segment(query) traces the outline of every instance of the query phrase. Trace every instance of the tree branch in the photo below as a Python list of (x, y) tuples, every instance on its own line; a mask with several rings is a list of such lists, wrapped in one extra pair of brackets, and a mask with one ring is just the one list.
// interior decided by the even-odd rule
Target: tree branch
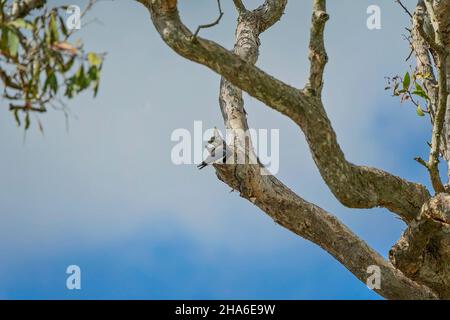
[[(442, 182), (439, 171), (439, 161), (441, 153), (450, 161), (450, 157), (445, 141), (445, 133), (450, 129), (445, 127), (447, 108), (447, 98), (448, 94), (447, 81), (447, 61), (448, 53), (446, 47), (445, 38), (443, 38), (442, 25), (437, 19), (434, 7), (430, 1), (419, 1), (413, 19), (413, 26), (412, 35), (413, 47), (416, 53), (418, 69), (425, 74), (431, 74), (431, 80), (426, 80), (424, 84), (429, 94), (432, 105), (430, 109), (434, 112), (432, 137), (429, 159), (426, 164), (434, 190), (438, 193), (445, 192), (445, 188)], [(436, 64), (438, 75), (437, 81), (433, 71), (433, 64), (430, 58), (429, 48), (433, 54)], [(429, 19), (431, 27), (425, 29), (425, 18)]]
[[(389, 298), (405, 299), (416, 298), (435, 298), (434, 294), (427, 288), (410, 281), (369, 247), (336, 219), (318, 207), (308, 203), (296, 195), (273, 176), (262, 176), (260, 171), (265, 169), (260, 165), (228, 165), (215, 165), (217, 176), (232, 188), (239, 191), (242, 196), (260, 208), (270, 216), (279, 224), (300, 236), (310, 240), (325, 249), (365, 283), (367, 276), (367, 267), (371, 265), (381, 266), (383, 281), (383, 289), (377, 292)], [(236, 132), (249, 130), (243, 106), (242, 91), (222, 77), (219, 101), (226, 127)], [(259, 46), (258, 18), (253, 11), (239, 17), (236, 34), (235, 53), (248, 63), (255, 64), (258, 56)], [(235, 139), (229, 139), (240, 146), (234, 146), (233, 151), (247, 153), (240, 158), (246, 157), (248, 152), (254, 154), (251, 143), (237, 134)], [(283, 10), (274, 12), (272, 21), (277, 21)]]
[[(386, 199), (394, 203), (394, 198), (390, 198), (387, 193), (380, 193), (378, 182), (383, 181), (383, 187), (391, 192), (401, 189), (401, 196), (409, 195), (410, 208), (420, 204), (429, 197), (427, 191), (421, 186), (410, 183), (375, 169), (354, 166), (347, 162), (339, 148), (333, 131), (319, 99), (300, 90), (295, 89), (268, 75), (254, 66), (258, 57), (259, 33), (267, 28), (259, 29), (255, 11), (251, 13), (240, 15), (238, 22), (236, 44), (233, 54), (213, 42), (199, 38), (197, 43), (189, 43), (190, 31), (180, 22), (175, 0), (140, 0), (150, 11), (154, 23), (165, 42), (177, 52), (188, 59), (205, 65), (223, 76), (220, 94), (220, 103), (226, 126), (230, 128), (240, 129), (248, 127), (240, 88), (296, 121), (304, 131), (315, 157), (328, 149), (327, 156), (332, 158), (332, 164), (321, 173), (327, 177), (327, 170), (336, 169), (342, 180), (331, 185), (339, 190), (344, 187), (352, 189), (353, 196), (359, 192), (355, 183), (362, 176), (367, 180), (366, 189), (361, 189), (361, 199), (366, 205), (372, 203), (385, 204), (393, 209), (401, 207), (389, 203)], [(434, 299), (438, 296), (428, 288), (409, 279), (372, 249), (335, 218), (322, 209), (302, 199), (273, 176), (260, 174), (264, 168), (259, 164), (229, 164), (223, 165), (215, 164), (216, 172), (219, 178), (274, 219), (275, 222), (304, 238), (315, 243), (327, 251), (364, 283), (368, 279), (367, 268), (374, 265), (380, 267), (382, 274), (382, 288), (375, 291), (387, 298), (398, 299)], [(415, 216), (409, 211), (398, 210), (406, 217)], [(351, 173), (350, 177), (341, 174), (342, 170), (346, 173)], [(325, 150), (321, 150), (319, 145), (326, 145)], [(246, 148), (236, 148), (238, 153)], [(375, 195), (375, 199), (371, 199), (369, 195)], [(279, 19), (276, 15), (274, 21)]]
[(328, 58), (325, 48), (324, 39), (324, 33), (325, 25), (329, 18), (329, 16), (326, 12), (326, 0), (314, 0), (313, 5), (312, 23), (309, 48), (310, 72), (309, 81), (305, 88), (307, 90), (313, 95), (321, 96), (323, 84), (323, 74)]
[(439, 294), (440, 299), (450, 299), (450, 266), (448, 262), (450, 258), (449, 242), (450, 226), (450, 195), (443, 193), (433, 198), (423, 206), (422, 211), (418, 219), (411, 223), (395, 246), (390, 250), (389, 257), (393, 264), (407, 276), (411, 279), (427, 286)]
[(235, 6), (239, 14), (246, 12), (248, 10), (245, 7), (245, 6), (242, 1), (243, 0), (233, 0)]
[(376, 288), (376, 292), (388, 299), (432, 299), (436, 298), (435, 294), (429, 289), (410, 280), (366, 244), (334, 217), (316, 205), (307, 202), (298, 196), (273, 176), (260, 176), (261, 167), (254, 165), (247, 165), (247, 173), (244, 180), (241, 176), (236, 177), (233, 166), (227, 165), (216, 165), (218, 177), (233, 188), (241, 191), (241, 196), (251, 202), (269, 215), (277, 223), (298, 235), (320, 246), (334, 257), (360, 280), (365, 284), (368, 276), (367, 268), (374, 265), (380, 267), (382, 280), (381, 290)]
[(413, 16), (406, 6), (403, 4), (401, 0), (395, 0), (395, 2), (399, 4), (408, 15), (412, 18)]
[(410, 221), (417, 216), (423, 203), (429, 198), (429, 194), (425, 187), (419, 184), (409, 182), (378, 169), (354, 165), (348, 162), (338, 144), (335, 133), (319, 98), (311, 95), (305, 90), (298, 90), (276, 79), (217, 44), (209, 40), (198, 38), (194, 44), (190, 40), (193, 34), (181, 23), (178, 12), (176, 0), (138, 0), (148, 8), (151, 14), (153, 23), (165, 42), (180, 55), (188, 59), (206, 66), (221, 75), (233, 84), (274, 109), (289, 117), (299, 125), (305, 134), (315, 161), (323, 178), (333, 193), (344, 205), (354, 208), (363, 208), (384, 207), (396, 213), (406, 221)]

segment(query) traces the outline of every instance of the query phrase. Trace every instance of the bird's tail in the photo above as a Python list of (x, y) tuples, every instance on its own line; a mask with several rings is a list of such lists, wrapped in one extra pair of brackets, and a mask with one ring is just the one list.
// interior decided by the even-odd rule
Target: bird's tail
[(201, 163), (201, 164), (196, 167), (200, 170), (201, 170), (206, 167), (207, 167), (208, 164), (204, 162)]

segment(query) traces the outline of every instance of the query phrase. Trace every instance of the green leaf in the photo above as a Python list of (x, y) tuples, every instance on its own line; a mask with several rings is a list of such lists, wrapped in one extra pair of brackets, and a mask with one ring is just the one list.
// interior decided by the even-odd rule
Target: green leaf
[(429, 96), (427, 94), (421, 86), (417, 83), (416, 84), (416, 90), (411, 93), (417, 96), (421, 97), (425, 99), (430, 100)]
[(92, 84), (93, 84), (94, 97), (96, 97), (98, 93), (100, 82), (100, 69), (95, 66), (93, 66), (89, 69), (88, 74), (90, 79)]
[(98, 80), (99, 76), (99, 71), (97, 67), (95, 66), (93, 66), (89, 68), (88, 74), (90, 79), (96, 81), (94, 80)]
[(2, 31), (0, 41), (0, 50), (8, 52), (9, 51), (8, 44), (8, 35), (9, 31), (8, 28), (2, 27), (1, 30)]
[(16, 57), (18, 53), (19, 47), (19, 39), (18, 35), (14, 32), (13, 31), (9, 31), (8, 34), (8, 50), (11, 56)]
[(84, 90), (89, 87), (91, 79), (89, 79), (91, 78), (86, 76), (83, 65), (81, 65), (81, 66), (77, 72), (76, 75), (76, 81), (77, 91), (78, 93)]
[(41, 69), (41, 65), (39, 59), (37, 58), (36, 57), (33, 61), (33, 66), (32, 64), (33, 70), (33, 79), (38, 80), (39, 80), (40, 73)]
[(21, 125), (21, 123), (20, 118), (18, 113), (18, 109), (14, 109), (14, 111), (13, 111), (16, 122), (19, 128)]
[(100, 84), (100, 79), (98, 79), (94, 81), (94, 87), (93, 85), (94, 95), (94, 99), (98, 94), (98, 92)]
[(68, 37), (69, 33), (66, 26), (64, 19), (60, 16), (59, 15), (59, 19), (61, 30), (62, 32), (65, 37)]
[(56, 94), (58, 90), (58, 83), (57, 78), (54, 72), (50, 72), (47, 74), (47, 78), (44, 87), (43, 91), (45, 92), (47, 89), (48, 88), (49, 88), (54, 92), (52, 93)]
[(49, 26), (50, 33), (51, 39), (51, 43), (58, 42), (59, 40), (59, 35), (58, 28), (56, 20), (55, 13), (52, 13), (50, 17)]
[(26, 29), (31, 30), (33, 29), (33, 25), (29, 22), (23, 19), (19, 18), (19, 19), (14, 20), (8, 23), (9, 25), (14, 27), (17, 28), (22, 28)]
[(87, 55), (87, 57), (88, 61), (91, 66), (95, 66), (97, 67), (101, 65), (102, 61), (102, 59), (96, 54), (92, 52), (89, 52)]
[(417, 115), (421, 117), (424, 117), (425, 115), (425, 114), (422, 109), (420, 105), (417, 107)]
[(25, 130), (28, 130), (30, 126), (31, 122), (30, 119), (30, 115), (28, 111), (25, 118)]
[(404, 90), (408, 90), (410, 86), (411, 82), (411, 78), (409, 72), (406, 72), (406, 73), (403, 79), (403, 88)]
[(76, 79), (75, 76), (72, 76), (72, 77), (66, 80), (66, 87), (65, 96), (69, 98), (69, 99), (73, 98), (74, 94), (75, 87), (75, 83)]
[(75, 59), (75, 56), (71, 57), (63, 66), (62, 64), (61, 71), (64, 73), (68, 72), (72, 67), (74, 63)]

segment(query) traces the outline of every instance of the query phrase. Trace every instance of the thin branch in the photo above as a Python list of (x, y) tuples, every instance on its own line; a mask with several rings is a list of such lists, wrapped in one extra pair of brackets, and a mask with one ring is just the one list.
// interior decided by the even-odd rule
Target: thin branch
[(6, 86), (7, 87), (18, 90), (21, 90), (22, 88), (19, 84), (15, 82), (0, 68), (0, 78), (3, 82), (6, 90)]
[(414, 49), (411, 49), (410, 52), (405, 60), (405, 62), (409, 61), (412, 56), (414, 53)]
[(40, 113), (44, 113), (47, 111), (46, 109), (42, 107), (40, 108), (29, 106), (30, 105), (21, 106), (10, 104), (9, 110), (12, 111), (20, 111), (27, 112), (31, 111)]
[(218, 17), (215, 21), (211, 23), (198, 26), (193, 36), (193, 39), (196, 39), (201, 29), (204, 29), (213, 27), (219, 24), (224, 14), (221, 7), (221, 1), (219, 0), (217, 0), (218, 8), (219, 12), (219, 16)]
[(395, 2), (399, 4), (410, 17), (412, 18), (413, 16), (412, 14), (408, 9), (402, 2), (401, 0), (395, 0)]
[(420, 157), (417, 157), (413, 159), (418, 163), (423, 166), (427, 169), (428, 169), (428, 164), (425, 160)]

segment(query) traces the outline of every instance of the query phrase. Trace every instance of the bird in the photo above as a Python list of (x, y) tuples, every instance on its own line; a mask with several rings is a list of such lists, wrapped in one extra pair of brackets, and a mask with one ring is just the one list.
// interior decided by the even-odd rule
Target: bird
[(221, 145), (211, 147), (207, 145), (207, 150), (208, 150), (210, 154), (202, 163), (197, 166), (198, 169), (201, 170), (209, 165), (216, 163), (222, 162), (224, 164), (226, 163), (226, 159), (231, 155), (231, 151), (228, 148), (225, 141), (223, 141)]

